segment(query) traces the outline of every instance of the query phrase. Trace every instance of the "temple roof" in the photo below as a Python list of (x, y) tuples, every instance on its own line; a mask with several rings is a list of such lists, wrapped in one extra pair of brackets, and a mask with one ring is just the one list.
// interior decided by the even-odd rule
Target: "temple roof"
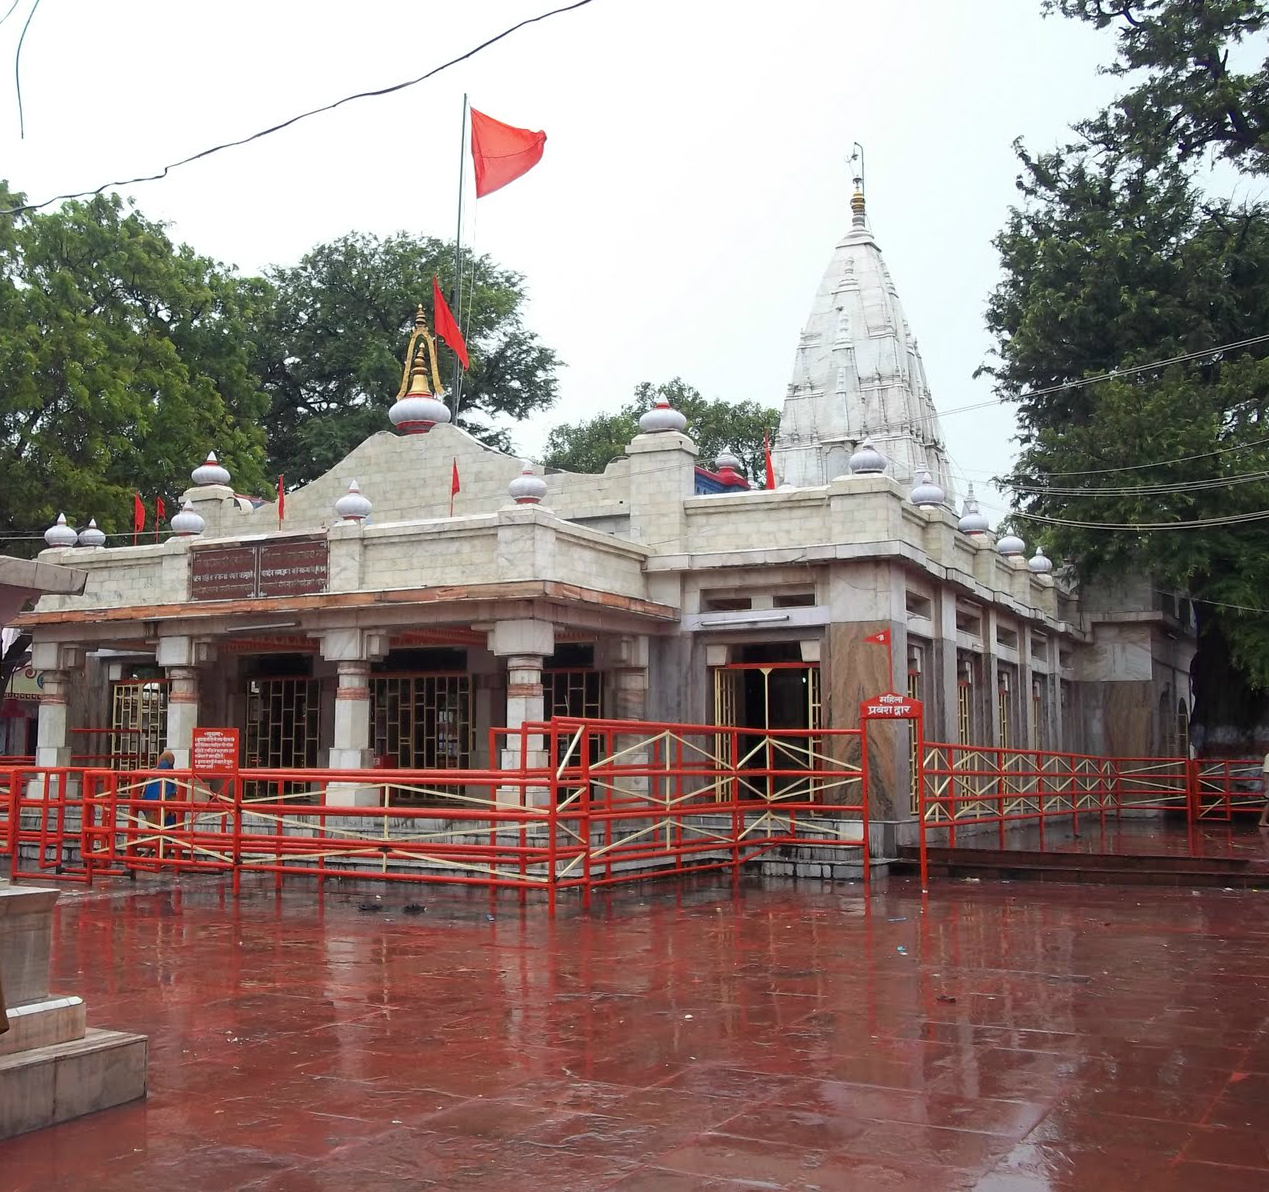
[(783, 481), (800, 486), (821, 484), (847, 472), (849, 455), (866, 436), (886, 457), (889, 471), (900, 483), (910, 484), (928, 470), (951, 501), (952, 489), (948, 463), (920, 353), (880, 249), (866, 219), (863, 194), (858, 178), (852, 202), (852, 226), (838, 243), (818, 289), (798, 345), (775, 450), (776, 469)]

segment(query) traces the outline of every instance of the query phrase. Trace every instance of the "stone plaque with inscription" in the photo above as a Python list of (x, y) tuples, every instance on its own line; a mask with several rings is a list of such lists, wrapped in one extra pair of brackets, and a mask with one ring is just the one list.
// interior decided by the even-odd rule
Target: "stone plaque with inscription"
[(199, 547), (191, 551), (191, 597), (195, 600), (220, 600), (249, 598), (255, 595), (257, 583), (257, 551), (251, 546)]
[(262, 597), (275, 597), (316, 593), (324, 590), (327, 582), (328, 566), (327, 543), (325, 537), (318, 539), (296, 539), (261, 543), (259, 547), (258, 595)]
[(326, 538), (322, 537), (290, 538), (240, 545), (195, 547), (191, 553), (191, 599), (196, 600), (225, 600), (302, 595), (325, 591), (328, 578), (328, 555)]

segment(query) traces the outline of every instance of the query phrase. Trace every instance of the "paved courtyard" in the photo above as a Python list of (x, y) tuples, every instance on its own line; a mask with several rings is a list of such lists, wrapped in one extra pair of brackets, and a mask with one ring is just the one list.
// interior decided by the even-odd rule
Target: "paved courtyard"
[(222, 885), (190, 880), (178, 887), (117, 887), (65, 895), (54, 944), (54, 988), (84, 995), (92, 1023), (151, 1035), (149, 1100), (0, 1144), (0, 1190), (339, 1192), (427, 1189), (590, 1189), (618, 1192), (739, 1192), (743, 1189), (1082, 1192), (1262, 1192), (1269, 1187), (1269, 893), (971, 883), (937, 885), (927, 905), (914, 881), (894, 880), (866, 900), (860, 888), (751, 882), (678, 891), (666, 884), (625, 891), (583, 915), (568, 905), (553, 923), (541, 908), (404, 886), (368, 894), (254, 891), (235, 902)]

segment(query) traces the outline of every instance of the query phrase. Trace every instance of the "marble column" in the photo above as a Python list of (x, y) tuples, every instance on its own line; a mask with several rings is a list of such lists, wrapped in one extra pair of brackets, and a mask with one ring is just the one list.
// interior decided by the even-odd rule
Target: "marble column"
[[(330, 630), (321, 637), (321, 656), (336, 663), (337, 678), (331, 746), (328, 755), (329, 768), (345, 770), (369, 770), (374, 764), (370, 744), (370, 674), (372, 661), (386, 654), (389, 642), (386, 635), (354, 629)], [(329, 783), (325, 793), (326, 804), (345, 806), (376, 806), (383, 801), (384, 791), (382, 787), (353, 782)]]
[(199, 711), (199, 676), (195, 667), (175, 666), (167, 669), (168, 684), (166, 734), (166, 748), (174, 754), (174, 768), (185, 769), (189, 767), (192, 742), (192, 730), (198, 725)]
[[(488, 636), (489, 649), (495, 656), (506, 659), (507, 681), (505, 727), (514, 732), (527, 723), (543, 720), (545, 711), (542, 672), (544, 661), (554, 652), (554, 626), (548, 622), (525, 618), (495, 622)], [(543, 734), (531, 732), (524, 743), (524, 753), (519, 735), (507, 735), (500, 760), (500, 768), (514, 770), (524, 764), (530, 767), (544, 767), (549, 758)], [(521, 793), (519, 788), (499, 788), (499, 800), (517, 804), (522, 800), (541, 803), (548, 799), (548, 791), (533, 789)]]
[(68, 766), (71, 760), (67, 700), (71, 674), (67, 669), (48, 669), (41, 672), (42, 683), (38, 713), (37, 745), (35, 753), (35, 764), (39, 767), (55, 767)]

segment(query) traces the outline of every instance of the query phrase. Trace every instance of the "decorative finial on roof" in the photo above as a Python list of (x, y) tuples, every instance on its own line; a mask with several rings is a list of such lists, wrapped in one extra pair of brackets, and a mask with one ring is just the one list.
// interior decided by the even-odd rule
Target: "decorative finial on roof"
[(1032, 572), (1038, 574), (1045, 574), (1050, 573), (1053, 569), (1053, 563), (1044, 553), (1042, 546), (1037, 546), (1035, 555), (1029, 561), (1029, 567)]
[(660, 395), (653, 406), (640, 417), (639, 424), (642, 433), (659, 433), (671, 431), (684, 432), (688, 421), (685, 416), (671, 406), (667, 397)]
[(68, 524), (64, 513), (59, 513), (55, 523), (44, 532), (44, 539), (49, 547), (67, 547), (76, 545), (78, 538), (77, 532)]
[(169, 523), (174, 534), (178, 537), (190, 537), (200, 535), (205, 528), (205, 520), (194, 509), (191, 502), (186, 501), (178, 513), (171, 518)]
[(508, 487), (508, 493), (516, 504), (539, 504), (547, 492), (547, 484), (543, 479), (535, 474), (532, 465), (529, 461), (524, 461), (522, 473), (511, 481)]
[(959, 530), (968, 535), (976, 535), (984, 533), (990, 528), (987, 518), (981, 512), (974, 494), (972, 482), (968, 484), (961, 517), (958, 523)]
[(933, 482), (931, 472), (925, 471), (910, 493), (910, 500), (920, 508), (934, 508), (942, 504), (945, 499), (945, 493), (942, 487)]
[(388, 413), (395, 429), (407, 434), (427, 433), (435, 424), (450, 422), (450, 410), (439, 398), (443, 392), (438, 371), (435, 340), (428, 328), (424, 310), (421, 304), (416, 308), (415, 323), (405, 354), (402, 382), (396, 400)]
[(997, 551), (1003, 556), (1010, 558), (1019, 558), (1025, 553), (1025, 543), (1023, 539), (1015, 534), (1009, 533), (1000, 538), (997, 542)]
[(852, 226), (861, 229), (865, 227), (864, 165), (864, 151), (861, 143), (855, 142), (849, 160), (854, 168), (852, 178), (854, 189), (851, 200), (851, 207), (853, 215)]
[(883, 454), (874, 446), (870, 438), (866, 437), (851, 456), (849, 462), (850, 471), (854, 474), (879, 474), (885, 471), (886, 460)]
[(103, 547), (106, 541), (106, 536), (98, 527), (95, 519), (90, 519), (88, 525), (78, 533), (78, 544), (82, 547), (96, 548)]
[(372, 503), (362, 494), (357, 480), (353, 479), (349, 484), (347, 492), (335, 501), (334, 510), (343, 520), (357, 522), (365, 520), (369, 515), (372, 509)]
[(196, 485), (229, 485), (231, 477), (229, 472), (220, 464), (214, 451), (209, 451), (205, 462), (193, 470), (190, 477)]

